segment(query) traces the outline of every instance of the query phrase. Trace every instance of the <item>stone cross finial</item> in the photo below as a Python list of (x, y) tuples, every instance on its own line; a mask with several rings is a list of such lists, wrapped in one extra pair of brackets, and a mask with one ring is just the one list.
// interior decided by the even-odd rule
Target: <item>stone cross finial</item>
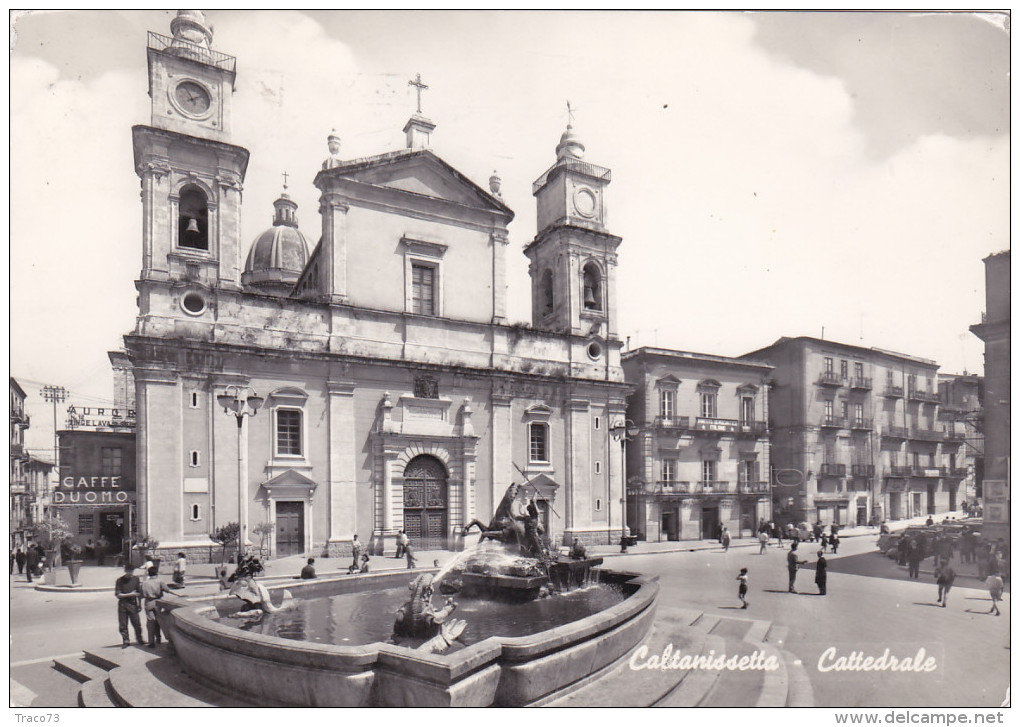
[(568, 99), (566, 103), (568, 115), (568, 126), (572, 126), (574, 118), (574, 110), (569, 100)]
[(283, 178), (283, 188), (285, 191), (288, 187), (288, 183), (287, 185), (289, 174), (285, 170), (282, 174)]
[(408, 82), (408, 85), (416, 87), (417, 95), (417, 112), (422, 113), (421, 104), (421, 97), (422, 91), (426, 90), (430, 87), (422, 82), (420, 73), (417, 73), (415, 79)]

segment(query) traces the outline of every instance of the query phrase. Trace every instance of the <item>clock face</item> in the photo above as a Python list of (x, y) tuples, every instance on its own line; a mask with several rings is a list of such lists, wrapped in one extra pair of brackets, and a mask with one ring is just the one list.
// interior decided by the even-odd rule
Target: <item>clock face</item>
[(192, 81), (183, 81), (177, 85), (173, 92), (174, 99), (181, 110), (190, 115), (199, 116), (205, 114), (211, 106), (211, 98), (209, 92), (204, 86)]
[(594, 192), (590, 189), (586, 187), (580, 187), (575, 190), (573, 197), (574, 207), (579, 215), (586, 218), (591, 218), (595, 216), (597, 209), (597, 200)]

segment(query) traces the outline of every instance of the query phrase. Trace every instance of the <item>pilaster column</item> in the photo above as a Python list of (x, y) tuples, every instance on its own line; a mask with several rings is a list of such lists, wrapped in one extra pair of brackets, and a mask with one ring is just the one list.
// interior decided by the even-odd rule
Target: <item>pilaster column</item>
[[(168, 369), (139, 367), (134, 369), (136, 387), (136, 528), (139, 535), (151, 534), (157, 539), (165, 541), (177, 541), (181, 539), (180, 508), (181, 469), (184, 455), (180, 450), (179, 426), (180, 406), (176, 373)], [(161, 488), (158, 483), (168, 483)]]
[(492, 310), (492, 322), (497, 323), (506, 323), (506, 249), (509, 243), (509, 236), (505, 229), (492, 230), (490, 237), (493, 257)]
[(242, 189), (240, 179), (235, 173), (224, 170), (215, 179), (219, 199), (215, 216), (216, 236), (219, 246), (219, 283), (227, 287), (240, 288), (241, 272), (243, 268), (242, 257), (240, 206)]
[(329, 486), (329, 541), (351, 540), (357, 529), (356, 514), (357, 510), (356, 465), (355, 455), (356, 443), (354, 404), (355, 383), (347, 381), (327, 381), (327, 388), (329, 400), (327, 425), (329, 454), (328, 482)]
[(349, 208), (341, 195), (327, 192), (320, 197), (320, 214), (322, 218), (322, 261), (325, 275), (324, 292), (329, 302), (338, 304), (345, 303), (348, 297), (347, 280), (347, 212)]
[(590, 459), (591, 448), (590, 403), (587, 399), (571, 398), (567, 401), (567, 459), (566, 496), (564, 504), (564, 517), (566, 530), (577, 529), (591, 529), (594, 519), (592, 515)]
[(167, 196), (171, 170), (167, 160), (161, 157), (155, 157), (140, 166), (138, 170), (141, 186), (140, 196), (143, 207), (143, 223), (142, 227), (143, 255), (141, 279), (168, 279), (166, 256), (155, 254), (156, 241), (170, 240), (169, 210), (167, 206), (160, 204), (159, 200)]
[(491, 456), (492, 468), (489, 490), (488, 512), (493, 512), (510, 482), (508, 477), (512, 478), (512, 447), (513, 439), (511, 415), (512, 411), (512, 396), (505, 394), (493, 394), (491, 398), (492, 416)]

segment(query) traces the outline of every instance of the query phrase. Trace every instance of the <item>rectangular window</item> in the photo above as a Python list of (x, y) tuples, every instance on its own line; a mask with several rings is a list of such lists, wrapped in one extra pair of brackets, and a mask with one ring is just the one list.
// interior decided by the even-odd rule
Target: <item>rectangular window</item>
[(661, 465), (661, 481), (671, 483), (676, 481), (676, 459), (663, 459)]
[(856, 403), (854, 406), (854, 419), (857, 424), (863, 422), (864, 416), (864, 406), (860, 403)]
[(848, 415), (848, 403), (844, 400), (840, 400), (840, 414), (841, 418), (845, 420)]
[(891, 370), (887, 370), (887, 385), (890, 387), (894, 386), (894, 372)]
[(913, 452), (912, 455), (913, 465), (916, 469), (920, 467), (920, 452)]
[(908, 392), (912, 392), (916, 391), (916, 374), (909, 374), (907, 378), (907, 384)]
[(199, 404), (198, 392), (192, 392), (190, 395), (190, 408), (198, 408)]
[(121, 476), (121, 457), (122, 451), (120, 447), (101, 447), (101, 476)]
[(716, 410), (717, 394), (714, 392), (701, 392), (700, 396), (701, 402), (701, 417), (706, 418), (716, 418)]
[(864, 377), (863, 363), (855, 362), (854, 365), (854, 378), (859, 379), (865, 378)]
[(596, 461), (595, 460), (594, 467), (595, 474), (601, 474), (601, 461)]
[(533, 463), (546, 463), (549, 461), (548, 452), (548, 425), (542, 422), (532, 422), (529, 426), (529, 461)]
[(276, 413), (277, 445), (277, 455), (301, 456), (302, 452), (301, 412), (297, 410), (285, 409), (278, 409)]
[(412, 312), (417, 314), (436, 315), (435, 296), (435, 278), (436, 269), (430, 265), (412, 264)]
[(842, 379), (846, 379), (848, 374), (848, 362), (845, 360), (840, 360), (840, 375)]
[(833, 403), (831, 400), (827, 400), (823, 403), (824, 409), (824, 415), (827, 420), (831, 420), (833, 417)]
[(200, 514), (200, 505), (196, 503), (192, 503), (190, 510), (191, 510), (190, 517), (191, 521), (198, 521), (201, 519)]
[(716, 472), (717, 462), (714, 460), (704, 460), (702, 464), (703, 465), (702, 469), (703, 481), (707, 483), (716, 482)]
[(595, 418), (594, 416), (594, 429), (599, 431), (600, 427), (600, 417), (596, 416)]
[(741, 399), (741, 423), (746, 425), (753, 424), (755, 420), (755, 416), (754, 397), (750, 396), (743, 396)]
[(825, 373), (832, 373), (834, 370), (833, 365), (834, 367), (834, 360), (830, 357), (825, 357), (824, 361), (825, 369)]
[(94, 514), (83, 514), (78, 515), (78, 535), (94, 535)]
[(676, 392), (670, 389), (665, 389), (660, 391), (660, 416), (665, 419), (672, 419), (675, 415)]

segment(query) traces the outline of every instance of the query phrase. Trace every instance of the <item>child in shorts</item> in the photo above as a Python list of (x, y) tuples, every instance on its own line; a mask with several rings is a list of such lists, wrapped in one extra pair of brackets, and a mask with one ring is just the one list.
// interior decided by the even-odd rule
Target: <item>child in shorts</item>
[(1000, 600), (1001, 602), (1004, 589), (1004, 584), (1000, 575), (993, 574), (987, 577), (987, 582), (992, 602), (992, 606), (989, 613), (993, 613), (997, 616), (1002, 615), (997, 605)]
[(746, 600), (746, 596), (748, 588), (748, 568), (741, 568), (736, 580), (739, 580), (738, 593), (738, 597), (742, 604), (741, 609), (746, 609), (749, 605)]

